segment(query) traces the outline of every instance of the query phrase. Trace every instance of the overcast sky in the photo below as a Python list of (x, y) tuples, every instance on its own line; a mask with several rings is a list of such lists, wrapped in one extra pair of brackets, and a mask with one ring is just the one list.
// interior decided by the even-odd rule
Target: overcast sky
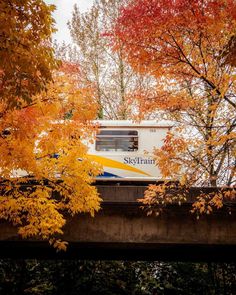
[(60, 42), (65, 41), (66, 43), (70, 43), (71, 41), (70, 35), (68, 30), (67, 23), (71, 18), (74, 4), (77, 4), (81, 12), (88, 10), (91, 6), (93, 2), (93, 0), (43, 0), (47, 3), (56, 5), (57, 8), (53, 15), (56, 22), (56, 27), (58, 30), (54, 37), (56, 39)]

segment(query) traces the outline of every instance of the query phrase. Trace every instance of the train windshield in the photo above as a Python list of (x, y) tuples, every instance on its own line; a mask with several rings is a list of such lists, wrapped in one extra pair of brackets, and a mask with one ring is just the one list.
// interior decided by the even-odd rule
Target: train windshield
[(96, 150), (99, 151), (130, 151), (130, 152), (139, 150), (138, 149), (138, 131), (132, 130), (101, 130), (99, 134), (97, 135), (96, 140)]

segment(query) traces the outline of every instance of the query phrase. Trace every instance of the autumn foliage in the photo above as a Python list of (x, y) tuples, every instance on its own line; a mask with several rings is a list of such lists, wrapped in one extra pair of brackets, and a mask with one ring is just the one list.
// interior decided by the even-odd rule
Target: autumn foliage
[[(31, 106), (26, 104), (22, 101), (22, 108), (6, 111), (4, 102), (1, 106), (3, 115), (1, 123), (0, 151), (2, 156), (0, 160), (2, 184), (3, 189), (0, 198), (0, 217), (6, 219), (19, 227), (19, 232), (23, 237), (40, 236), (44, 239), (48, 239), (54, 235), (62, 233), (62, 228), (66, 221), (65, 214), (74, 214), (82, 212), (88, 212), (93, 216), (98, 209), (100, 200), (94, 187), (90, 186), (94, 176), (98, 173), (100, 168), (90, 161), (87, 156), (87, 148), (83, 140), (92, 139), (95, 128), (91, 122), (97, 111), (92, 94), (88, 89), (76, 89), (72, 73), (65, 73), (61, 71), (54, 74), (54, 83), (48, 86), (48, 92), (43, 92), (32, 98)], [(59, 247), (58, 241), (55, 241), (55, 246)]]
[(57, 249), (66, 249), (66, 243), (60, 240), (58, 235), (63, 234), (63, 227), (66, 222), (66, 216), (86, 212), (92, 215), (99, 209), (100, 200), (95, 187), (91, 186), (93, 179), (99, 172), (101, 167), (91, 162), (87, 155), (86, 140), (92, 140), (96, 126), (91, 121), (96, 117), (97, 107), (92, 89), (88, 84), (86, 88), (78, 87), (81, 76), (79, 65), (65, 62), (60, 63), (54, 58), (50, 40), (53, 29), (53, 20), (50, 14), (54, 8), (40, 0), (26, 1), (14, 0), (0, 2), (0, 98), (0, 178), (1, 182), (0, 193), (0, 218), (8, 221), (18, 227), (19, 234), (24, 238), (37, 237), (49, 240)]
[[(164, 176), (170, 179), (179, 179), (182, 185), (219, 186), (234, 186), (236, 179), (236, 152), (235, 145), (236, 141), (235, 122), (236, 98), (235, 94), (236, 86), (235, 68), (231, 65), (225, 64), (222, 60), (222, 51), (235, 33), (236, 25), (236, 2), (232, 0), (217, 0), (213, 1), (189, 0), (168, 1), (158, 0), (139, 0), (132, 1), (124, 8), (114, 31), (114, 49), (118, 47), (121, 39), (128, 54), (128, 61), (138, 72), (155, 77), (157, 84), (156, 90), (148, 93), (140, 91), (134, 94), (141, 106), (142, 113), (154, 112), (162, 117), (170, 119), (175, 123), (176, 128), (171, 131), (166, 138), (162, 148), (155, 151), (156, 161)], [(145, 196), (150, 197), (151, 192)]]
[(55, 31), (51, 14), (55, 7), (47, 5), (41, 0), (12, 0), (10, 1), (0, 1), (0, 91), (0, 99), (5, 101), (10, 107), (20, 106), (21, 101), (29, 103), (33, 95), (46, 88), (47, 82), (52, 80), (52, 71), (57, 66), (57, 62), (53, 57), (53, 50), (50, 44), (52, 31)]

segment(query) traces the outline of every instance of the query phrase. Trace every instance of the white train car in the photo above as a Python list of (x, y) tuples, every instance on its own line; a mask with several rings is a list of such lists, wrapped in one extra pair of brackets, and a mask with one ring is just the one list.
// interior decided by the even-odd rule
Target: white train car
[(89, 144), (89, 149), (88, 153), (93, 160), (103, 165), (104, 173), (96, 179), (109, 181), (113, 180), (124, 181), (161, 181), (163, 180), (160, 172), (152, 156), (154, 146), (155, 147), (160, 148), (163, 144), (163, 140), (173, 125), (169, 122), (143, 121), (137, 123), (130, 121), (121, 120), (117, 121), (105, 120), (107, 121), (96, 121), (99, 125), (99, 131), (94, 142)]

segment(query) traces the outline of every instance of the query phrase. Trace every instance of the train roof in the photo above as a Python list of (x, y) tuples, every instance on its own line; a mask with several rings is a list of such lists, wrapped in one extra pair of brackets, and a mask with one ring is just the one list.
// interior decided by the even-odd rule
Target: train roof
[(159, 128), (169, 128), (174, 126), (174, 123), (170, 121), (162, 121), (148, 120), (144, 120), (137, 122), (129, 120), (96, 120), (95, 122), (102, 127), (120, 127), (127, 128), (132, 127), (147, 128)]

